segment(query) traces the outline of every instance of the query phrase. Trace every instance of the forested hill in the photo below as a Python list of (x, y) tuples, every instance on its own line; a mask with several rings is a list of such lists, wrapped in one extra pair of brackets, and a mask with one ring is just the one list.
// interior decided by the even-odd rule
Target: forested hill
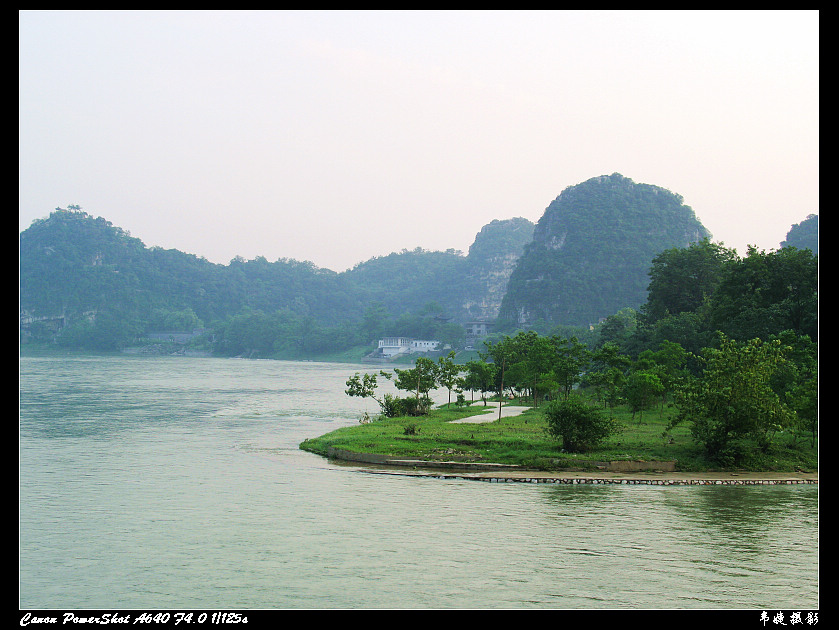
[[(145, 245), (127, 231), (77, 209), (57, 209), (46, 218), (36, 221), (20, 235), (20, 319), (27, 333), (44, 339), (62, 329), (64, 342), (101, 349), (119, 347), (153, 330), (188, 330), (207, 325), (220, 330), (272, 328), (275, 337), (305, 338), (321, 348), (370, 343), (377, 335), (440, 336), (439, 323), (464, 321), (474, 316), (466, 305), (484, 301), (482, 295), (491, 289), (498, 297), (507, 283), (503, 268), (517, 258), (532, 233), (533, 224), (523, 219), (492, 222), (492, 229), (476, 238), (475, 251), (466, 256), (454, 250), (443, 252), (416, 249), (373, 258), (341, 274), (298, 260), (234, 259), (227, 265), (215, 264), (194, 255)], [(229, 348), (234, 353), (249, 342), (242, 340)], [(276, 342), (262, 348), (262, 355), (276, 349)]]
[(781, 247), (795, 247), (799, 249), (807, 249), (812, 250), (813, 254), (818, 255), (818, 215), (814, 214), (809, 214), (805, 220), (792, 226), (787, 235), (785, 241), (781, 243)]
[(505, 220), (495, 220), (483, 227), (477, 235), (466, 256), (454, 250), (442, 252), (417, 249), (374, 258), (359, 264), (341, 275), (358, 293), (364, 303), (380, 305), (392, 314), (416, 313), (432, 305), (440, 311), (440, 315), (461, 323), (470, 320), (495, 320), (513, 267), (532, 237), (534, 224), (523, 217)]
[[(677, 194), (614, 174), (567, 188), (552, 202), (536, 225), (522, 218), (491, 221), (480, 230), (466, 255), (458, 251), (407, 250), (367, 260), (342, 273), (292, 259), (236, 258), (224, 266), (178, 250), (149, 247), (125, 230), (75, 207), (57, 210), (20, 233), (20, 343), (37, 342), (90, 350), (116, 350), (157, 338), (152, 332), (209, 330), (204, 347), (220, 355), (286, 358), (312, 358), (369, 347), (384, 335), (436, 339), (455, 348), (467, 346), (466, 324), (478, 320), (496, 324), (495, 331), (502, 334), (524, 327), (544, 333), (565, 325), (604, 338), (635, 328), (633, 310), (642, 314), (648, 340), (672, 339), (693, 350), (707, 343), (716, 329), (738, 337), (794, 329), (815, 339), (817, 324), (817, 274), (818, 218), (815, 214), (791, 228), (777, 254), (749, 251), (745, 259), (708, 241), (708, 233)], [(589, 332), (589, 324), (602, 320), (604, 325)]]
[(175, 325), (175, 313), (189, 309), (205, 323), (246, 309), (275, 309), (283, 306), (304, 308), (323, 320), (333, 320), (359, 308), (358, 302), (335, 272), (319, 269), (310, 263), (288, 260), (270, 263), (263, 258), (246, 261), (237, 257), (227, 266), (215, 264), (191, 254), (156, 247), (148, 248), (138, 239), (101, 217), (95, 218), (81, 211), (56, 210), (48, 218), (36, 221), (20, 235), (20, 309), (39, 316), (61, 313), (71, 320), (89, 313), (110, 315), (128, 321), (147, 322), (152, 326)]
[(581, 326), (596, 322), (626, 307), (637, 308), (645, 302), (649, 280), (648, 273), (652, 259), (666, 249), (685, 246), (711, 236), (689, 206), (684, 205), (682, 197), (658, 186), (637, 183), (616, 173), (609, 176), (596, 177), (565, 189), (547, 208), (535, 228), (533, 238), (512, 274), (500, 313), (500, 319), (510, 327), (544, 321), (559, 324)]

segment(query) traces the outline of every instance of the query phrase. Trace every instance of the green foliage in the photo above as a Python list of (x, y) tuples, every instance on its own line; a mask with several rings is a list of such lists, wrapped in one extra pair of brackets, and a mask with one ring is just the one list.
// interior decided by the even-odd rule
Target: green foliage
[(444, 323), (434, 319), (440, 313), (422, 312), (430, 303), (439, 305), (442, 310), (454, 312), (461, 299), (458, 283), (445, 280), (463, 277), (467, 271), (467, 259), (456, 251), (436, 252), (417, 248), (370, 259), (361, 263), (340, 275), (340, 279), (361, 303), (379, 305), (385, 312), (394, 314), (394, 321), (381, 324), (384, 334), (395, 334), (424, 339), (435, 338), (434, 325)]
[(619, 430), (617, 424), (610, 418), (578, 396), (571, 396), (563, 400), (551, 401), (547, 406), (544, 413), (547, 424), (547, 432), (553, 437), (560, 440), (564, 450), (571, 452), (582, 452), (589, 451)]
[(601, 323), (597, 327), (597, 340), (596, 345), (601, 346), (607, 343), (615, 344), (619, 348), (624, 348), (631, 337), (637, 328), (637, 312), (633, 309), (629, 308), (625, 308), (609, 316)]
[(666, 317), (686, 312), (696, 312), (714, 292), (720, 283), (727, 265), (736, 260), (736, 253), (718, 244), (711, 243), (707, 238), (682, 249), (674, 248), (663, 251), (654, 258), (649, 270), (650, 281), (647, 300), (642, 309), (647, 323), (652, 324)]
[(82, 347), (101, 352), (110, 352), (119, 350), (127, 344), (136, 334), (136, 323), (120, 317), (109, 311), (105, 311), (95, 318), (79, 319), (59, 332), (55, 340), (58, 346), (65, 348), (77, 348)]
[(585, 346), (574, 337), (566, 339), (556, 335), (548, 337), (540, 336), (534, 331), (521, 331), (513, 336), (505, 335), (500, 339), (485, 342), (486, 351), (482, 355), (483, 360), (494, 362), (496, 384), (495, 391), (501, 394), (507, 389), (520, 392), (531, 397), (535, 405), (538, 405), (538, 394), (556, 393), (567, 397), (574, 386), (580, 382), (581, 375), (590, 361), (590, 355)]
[(380, 403), (383, 416), (389, 418), (407, 415), (403, 410), (402, 402), (400, 398), (389, 393), (384, 395), (381, 403)]
[[(766, 253), (751, 246), (743, 259), (721, 247), (702, 242), (683, 250), (668, 250), (658, 257), (652, 269), (649, 300), (642, 308), (643, 315), (635, 332), (623, 341), (623, 349), (636, 354), (666, 342), (676, 343), (692, 355), (700, 355), (703, 348), (716, 346), (718, 331), (733, 339), (744, 340), (757, 338), (767, 340), (786, 331), (816, 340), (818, 332), (818, 258), (811, 251), (789, 247)], [(693, 291), (693, 284), (703, 287), (702, 291)]]
[(580, 381), (583, 373), (589, 364), (591, 356), (585, 345), (581, 344), (574, 336), (568, 340), (552, 336), (551, 340), (554, 352), (552, 364), (552, 370), (563, 394), (567, 398), (573, 389)]
[(418, 397), (414, 396), (410, 396), (403, 398), (389, 394), (385, 394), (382, 405), (382, 412), (384, 416), (388, 418), (401, 417), (423, 416), (428, 414), (432, 406), (432, 401), (426, 394)]
[(376, 390), (378, 386), (376, 374), (363, 374), (355, 373), (354, 376), (347, 380), (345, 393), (349, 396), (353, 397), (370, 398), (383, 405), (383, 401), (376, 397)]
[(782, 346), (779, 340), (764, 342), (759, 339), (738, 343), (720, 334), (720, 349), (706, 349), (702, 357), (704, 368), (700, 376), (687, 379), (677, 393), (676, 403), (680, 411), (672, 426), (682, 422), (690, 423), (692, 436), (704, 446), (709, 456), (720, 460), (728, 458), (734, 462), (743, 458), (748, 439), (764, 451), (768, 450), (776, 433), (790, 426), (795, 416), (772, 388), (772, 380), (776, 373), (784, 368), (789, 347)]
[(651, 370), (638, 370), (630, 373), (624, 386), (624, 396), (634, 416), (636, 412), (639, 412), (639, 423), (643, 411), (651, 408), (660, 397), (664, 393), (665, 389), (658, 374)]
[[(376, 396), (378, 384), (376, 375), (367, 373), (363, 374), (356, 373), (346, 381), (347, 388), (345, 392), (348, 396), (366, 398), (370, 398), (379, 404), (382, 416), (387, 418), (426, 415), (431, 408), (432, 402), (426, 392), (420, 395), (403, 398), (387, 393), (380, 398)], [(381, 376), (390, 377), (386, 372), (380, 372)], [(411, 371), (402, 371), (404, 376)]]
[(468, 257), (472, 264), (478, 266), (486, 266), (487, 262), (499, 257), (511, 256), (519, 256), (527, 244), (531, 241), (535, 224), (524, 218), (518, 217), (513, 219), (501, 220), (493, 220), (482, 228), (469, 248)]
[(602, 400), (605, 406), (614, 407), (619, 402), (631, 361), (626, 355), (621, 354), (619, 346), (613, 342), (607, 342), (591, 354), (591, 369), (585, 374), (584, 385), (593, 389), (597, 400)]
[(787, 360), (775, 374), (772, 381), (772, 388), (795, 414), (795, 423), (791, 430), (794, 439), (809, 434), (811, 446), (815, 446), (818, 430), (818, 347), (807, 335), (798, 335), (791, 331), (785, 331), (775, 337), (783, 346), (788, 348)]
[(756, 338), (766, 339), (787, 329), (817, 340), (818, 330), (818, 259), (811, 251), (787, 247), (767, 253), (750, 246), (746, 257), (731, 263), (709, 303), (708, 328), (718, 330), (733, 338), (742, 340)]
[(435, 362), (427, 357), (418, 357), (413, 368), (405, 369), (393, 369), (396, 376), (394, 383), (397, 389), (411, 391), (415, 391), (418, 398), (421, 394), (427, 394), (432, 390), (437, 388), (437, 372)]
[(463, 385), (468, 391), (480, 391), (486, 405), (486, 393), (492, 391), (494, 387), (496, 366), (494, 364), (476, 360), (472, 360), (465, 364), (466, 372)]
[(684, 312), (674, 315), (669, 315), (657, 321), (651, 326), (646, 326), (640, 330), (634, 339), (627, 345), (639, 350), (643, 348), (657, 347), (666, 342), (676, 343), (686, 351), (697, 354), (704, 348), (714, 345), (716, 341), (715, 331), (710, 328), (706, 314), (702, 312)]
[(436, 380), (439, 385), (447, 388), (448, 392), (448, 403), (451, 404), (451, 397), (452, 391), (460, 391), (464, 381), (460, 376), (462, 368), (454, 362), (455, 352), (451, 351), (447, 356), (438, 358), (438, 362), (436, 366)]

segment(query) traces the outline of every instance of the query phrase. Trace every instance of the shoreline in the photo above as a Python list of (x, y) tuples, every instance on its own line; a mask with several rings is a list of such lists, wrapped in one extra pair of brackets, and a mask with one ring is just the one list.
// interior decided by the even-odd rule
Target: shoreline
[[(323, 454), (331, 462), (337, 465), (355, 468), (364, 473), (481, 481), (495, 483), (538, 483), (576, 485), (584, 484), (651, 485), (818, 485), (818, 472), (784, 471), (749, 471), (741, 470), (689, 472), (676, 470), (676, 460), (646, 460), (588, 461), (588, 466), (548, 471), (526, 468), (518, 465), (481, 462), (430, 460), (404, 455), (399, 457), (380, 454), (356, 452), (329, 446)], [(500, 416), (517, 416), (530, 407), (508, 405), (501, 408), (500, 414), (486, 413), (469, 416), (449, 422), (454, 423), (491, 423)]]
[(818, 485), (818, 473), (661, 473), (633, 474), (605, 473), (562, 473), (531, 471), (509, 471), (500, 474), (496, 472), (461, 472), (443, 469), (411, 470), (400, 470), (396, 468), (372, 468), (355, 466), (370, 474), (383, 474), (444, 479), (457, 479), (479, 481), (493, 483), (529, 483), (563, 485), (643, 485), (680, 486), (735, 485), (744, 486), (767, 485)]
[(474, 465), (461, 462), (434, 462), (422, 460), (392, 459), (377, 462), (352, 460), (334, 456), (327, 458), (335, 465), (354, 468), (362, 473), (444, 479), (455, 479), (479, 481), (493, 483), (536, 483), (560, 485), (720, 485), (818, 485), (818, 472), (753, 472), (749, 471), (715, 472), (639, 471), (633, 472), (593, 471), (542, 471), (521, 469), (513, 466), (480, 464)]

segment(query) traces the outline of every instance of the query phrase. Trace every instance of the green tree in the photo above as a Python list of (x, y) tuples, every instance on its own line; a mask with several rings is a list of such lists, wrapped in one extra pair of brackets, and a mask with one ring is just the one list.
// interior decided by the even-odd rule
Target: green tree
[(618, 402), (626, 378), (626, 374), (631, 364), (629, 357), (620, 353), (620, 347), (615, 343), (610, 341), (605, 343), (591, 354), (592, 368), (586, 375), (585, 384), (594, 388), (596, 397), (604, 402), (604, 406), (614, 407)]
[(818, 345), (804, 335), (798, 335), (791, 331), (785, 331), (776, 337), (782, 345), (790, 348), (784, 366), (777, 371), (771, 386), (796, 415), (796, 421), (791, 433), (795, 441), (803, 434), (809, 434), (811, 446), (814, 447), (818, 431)]
[(459, 391), (463, 384), (463, 380), (460, 376), (462, 368), (454, 362), (455, 352), (451, 351), (446, 357), (439, 357), (436, 369), (436, 379), (439, 384), (447, 388), (448, 392), (448, 404), (451, 405), (451, 394), (453, 390)]
[(642, 309), (647, 325), (667, 317), (685, 312), (696, 312), (714, 292), (721, 281), (727, 265), (736, 260), (736, 252), (706, 238), (685, 248), (674, 248), (663, 251), (653, 259), (649, 272), (650, 279), (647, 301)]
[(795, 413), (797, 419), (796, 432), (801, 431), (809, 432), (811, 447), (815, 447), (818, 430), (818, 380), (816, 375), (815, 377), (798, 381), (786, 392), (784, 400)]
[(577, 337), (564, 338), (553, 335), (550, 339), (553, 349), (551, 364), (551, 368), (566, 400), (575, 386), (580, 383), (582, 374), (590, 363), (591, 355), (586, 346), (578, 341)]
[(484, 405), (486, 405), (486, 393), (493, 390), (495, 379), (495, 365), (481, 360), (474, 360), (466, 363), (466, 372), (463, 385), (471, 391), (480, 391), (483, 399)]
[(801, 250), (794, 247), (787, 247), (768, 253), (749, 246), (747, 256), (728, 266), (727, 271), (709, 304), (710, 329), (721, 331), (730, 337), (741, 340), (757, 338), (766, 339), (788, 329), (816, 340), (818, 335), (818, 260), (809, 249)]
[(377, 402), (383, 409), (384, 405), (383, 399), (377, 397), (376, 392), (378, 385), (376, 375), (366, 373), (362, 375), (355, 373), (354, 376), (347, 380), (345, 393), (349, 396), (353, 397), (370, 398)]
[(578, 396), (571, 396), (565, 399), (552, 401), (545, 406), (545, 414), (548, 434), (561, 441), (563, 449), (570, 452), (584, 452), (590, 450), (615, 433), (619, 430), (617, 423), (605, 415)]
[(636, 329), (637, 323), (637, 312), (631, 308), (624, 308), (618, 312), (607, 317), (606, 320), (597, 327), (598, 335), (598, 340), (597, 345), (601, 346), (607, 343), (611, 343), (615, 344), (620, 348), (624, 347), (628, 340), (632, 335)]
[(687, 351), (696, 354), (700, 352), (703, 348), (713, 346), (716, 340), (715, 333), (710, 327), (705, 307), (700, 309), (696, 312), (684, 312), (673, 315), (669, 315), (658, 320), (651, 326), (645, 326), (642, 333), (644, 337), (643, 342), (638, 344), (638, 348), (655, 348), (666, 342), (676, 343)]
[(395, 376), (394, 383), (396, 389), (415, 392), (415, 396), (413, 400), (415, 407), (410, 410), (411, 415), (426, 415), (430, 409), (431, 402), (428, 394), (438, 386), (437, 375), (437, 366), (432, 359), (425, 357), (419, 357), (416, 361), (414, 367), (409, 369), (394, 369)]
[(385, 325), (388, 318), (388, 314), (384, 306), (379, 303), (374, 303), (367, 308), (364, 313), (360, 331), (364, 338), (365, 343), (374, 341), (384, 335)]
[(704, 446), (707, 453), (711, 458), (731, 460), (736, 463), (745, 456), (746, 440), (753, 440), (763, 452), (768, 449), (776, 432), (789, 425), (793, 417), (791, 412), (772, 388), (772, 377), (784, 366), (789, 349), (776, 340), (765, 342), (759, 339), (739, 343), (720, 333), (720, 347), (706, 349), (701, 358), (705, 366), (700, 376), (687, 379), (677, 392), (676, 400), (679, 411), (670, 428), (682, 422), (690, 423), (691, 432), (695, 440)]
[(637, 363), (640, 371), (645, 371), (655, 375), (658, 379), (661, 387), (660, 392), (662, 407), (666, 400), (668, 395), (673, 393), (678, 384), (687, 376), (686, 365), (688, 354), (680, 344), (665, 340), (659, 344), (659, 349), (655, 351), (648, 349), (640, 353)]
[(165, 331), (190, 331), (196, 328), (200, 328), (204, 325), (194, 312), (192, 308), (187, 307), (182, 309), (172, 309), (158, 308), (153, 311), (149, 325), (152, 330)]
[(651, 408), (662, 394), (664, 393), (665, 389), (658, 374), (651, 370), (637, 370), (630, 373), (624, 386), (624, 394), (634, 418), (637, 411), (639, 414), (639, 423), (640, 425), (643, 411)]
[[(479, 353), (483, 361), (490, 362), (496, 366), (495, 373), (495, 391), (502, 396), (504, 395), (504, 388), (510, 384), (509, 369), (510, 367), (521, 360), (520, 351), (521, 344), (506, 334), (501, 340), (493, 341), (488, 340), (484, 343), (486, 350)], [(519, 340), (524, 339), (521, 336)]]
[(506, 381), (509, 386), (521, 392), (530, 393), (536, 403), (537, 380), (540, 374), (548, 370), (549, 366), (547, 362), (549, 350), (546, 345), (546, 340), (533, 331), (521, 331), (513, 337), (505, 340), (509, 347), (506, 355)]

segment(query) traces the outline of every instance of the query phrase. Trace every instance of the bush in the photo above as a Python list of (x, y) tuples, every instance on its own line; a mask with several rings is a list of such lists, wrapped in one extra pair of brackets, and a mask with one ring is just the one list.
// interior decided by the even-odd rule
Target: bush
[(401, 399), (390, 394), (385, 394), (380, 405), (384, 416), (390, 418), (401, 415)]
[(432, 402), (428, 396), (423, 396), (418, 399), (415, 397), (400, 398), (390, 394), (385, 394), (381, 406), (383, 414), (389, 418), (407, 416), (414, 416), (427, 415), (431, 407)]
[(602, 414), (597, 408), (593, 407), (580, 398), (571, 396), (566, 400), (556, 400), (549, 403), (545, 410), (545, 418), (547, 422), (547, 433), (553, 437), (561, 440), (564, 450), (571, 452), (583, 452), (593, 448), (607, 438), (617, 432), (618, 426), (616, 422)]

